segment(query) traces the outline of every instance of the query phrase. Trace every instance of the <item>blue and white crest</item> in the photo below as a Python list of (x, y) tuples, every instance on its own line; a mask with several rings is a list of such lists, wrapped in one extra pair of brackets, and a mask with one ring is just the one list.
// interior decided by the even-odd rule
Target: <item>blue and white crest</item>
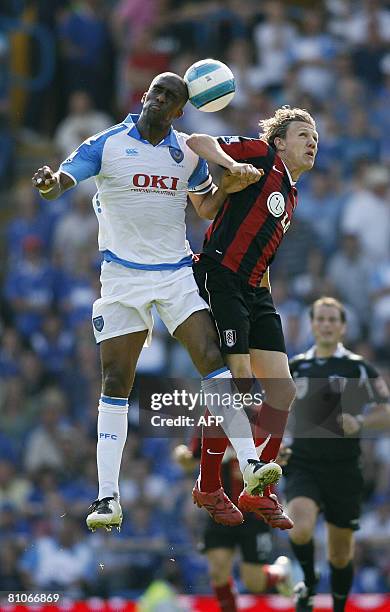
[(94, 318), (93, 319), (93, 324), (95, 328), (98, 332), (101, 332), (104, 326), (104, 320), (103, 316), (99, 316)]
[(180, 149), (173, 147), (169, 147), (169, 151), (171, 156), (176, 163), (179, 163), (183, 161), (184, 157), (184, 153)]

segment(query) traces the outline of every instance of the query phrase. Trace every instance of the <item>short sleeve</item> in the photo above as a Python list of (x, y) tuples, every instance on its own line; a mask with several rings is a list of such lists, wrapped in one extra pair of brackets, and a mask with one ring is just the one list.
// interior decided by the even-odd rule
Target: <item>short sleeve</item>
[(264, 157), (268, 155), (269, 149), (269, 145), (265, 142), (259, 139), (254, 139), (237, 136), (218, 137), (218, 142), (223, 150), (235, 160), (240, 161), (248, 160), (252, 158)]
[(102, 155), (102, 147), (97, 146), (96, 143), (85, 141), (61, 164), (59, 170), (74, 179), (76, 183), (97, 175), (100, 171)]
[(74, 179), (76, 183), (98, 175), (100, 172), (104, 146), (108, 138), (128, 128), (126, 125), (122, 125), (112, 127), (85, 140), (61, 165), (59, 170)]

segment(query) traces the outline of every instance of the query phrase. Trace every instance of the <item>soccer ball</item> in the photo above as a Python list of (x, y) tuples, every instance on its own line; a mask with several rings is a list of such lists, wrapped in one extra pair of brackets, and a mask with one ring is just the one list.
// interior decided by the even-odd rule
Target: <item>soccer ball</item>
[(190, 66), (184, 75), (184, 79), (187, 85), (189, 93), (189, 101), (199, 110), (205, 112), (213, 112), (218, 111), (226, 107), (230, 102), (234, 95), (236, 86), (234, 76), (232, 72), (227, 65), (217, 60), (211, 59), (206, 59), (197, 62)]

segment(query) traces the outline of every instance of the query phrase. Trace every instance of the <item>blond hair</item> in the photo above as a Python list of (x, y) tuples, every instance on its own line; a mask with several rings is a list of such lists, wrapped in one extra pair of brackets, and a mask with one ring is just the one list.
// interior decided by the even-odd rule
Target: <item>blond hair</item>
[(258, 126), (261, 128), (260, 139), (275, 147), (274, 141), (276, 137), (285, 138), (288, 127), (293, 121), (301, 121), (307, 123), (316, 130), (316, 125), (314, 119), (307, 110), (299, 108), (290, 108), (287, 104), (276, 110), (274, 116), (260, 121)]

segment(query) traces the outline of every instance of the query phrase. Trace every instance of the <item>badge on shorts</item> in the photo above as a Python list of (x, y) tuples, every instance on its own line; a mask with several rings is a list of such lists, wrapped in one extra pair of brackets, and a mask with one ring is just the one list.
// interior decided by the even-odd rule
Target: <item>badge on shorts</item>
[(180, 163), (184, 158), (184, 153), (180, 149), (173, 147), (169, 147), (169, 151), (171, 156), (176, 163)]
[(223, 331), (224, 340), (227, 347), (233, 347), (236, 343), (237, 339), (236, 330), (232, 329), (228, 329)]
[(104, 321), (103, 316), (99, 316), (94, 318), (93, 319), (93, 324), (95, 328), (98, 332), (101, 332), (104, 326)]

